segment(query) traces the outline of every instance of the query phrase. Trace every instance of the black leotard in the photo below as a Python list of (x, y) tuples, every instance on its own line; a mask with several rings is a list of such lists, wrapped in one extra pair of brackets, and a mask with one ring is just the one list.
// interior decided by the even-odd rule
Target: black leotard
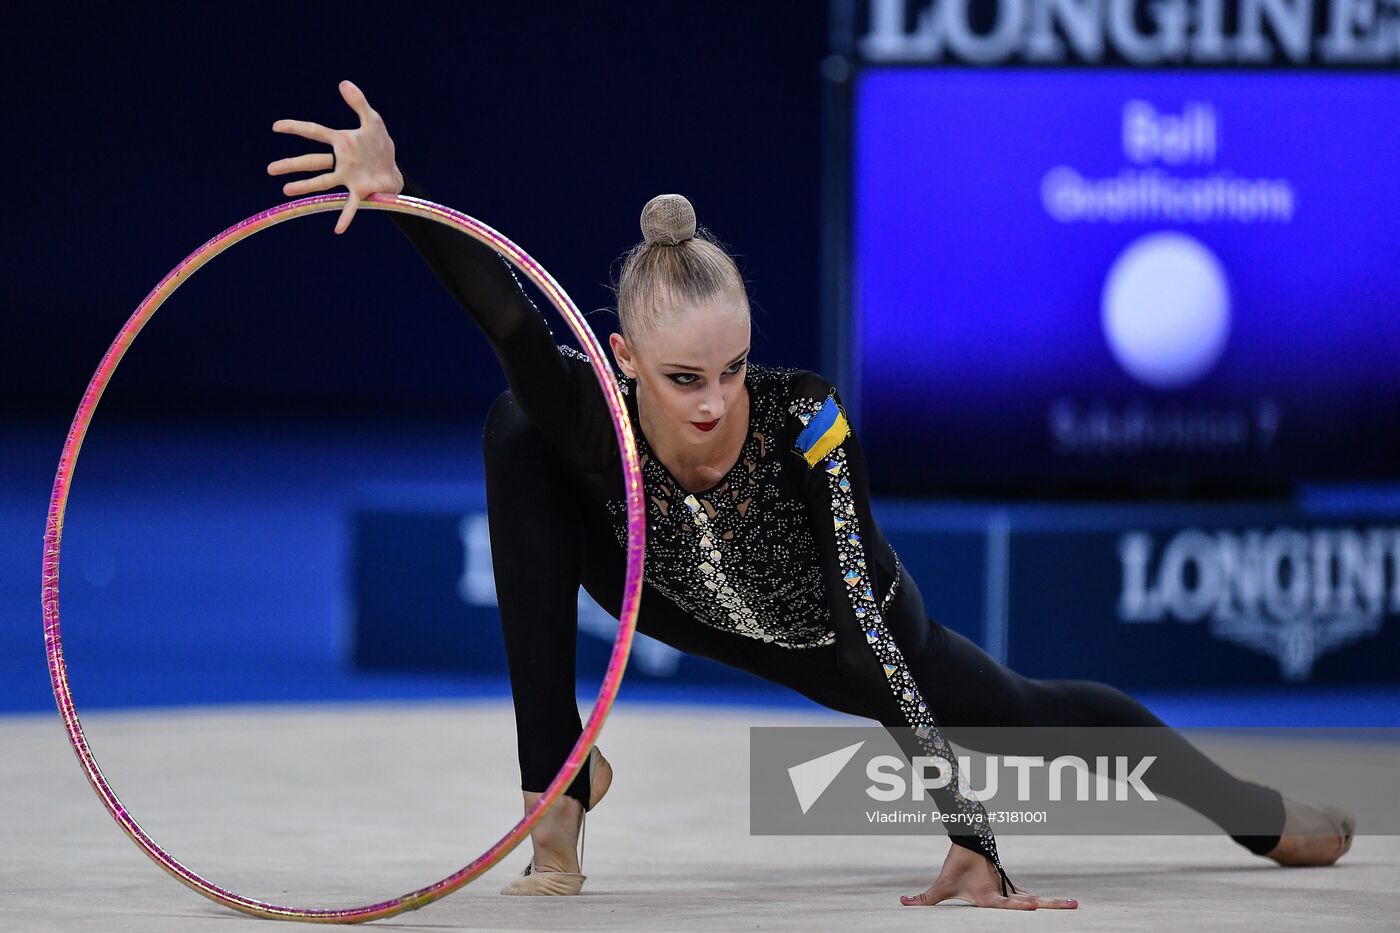
[[(686, 491), (655, 456), (640, 429), (634, 432), (643, 467), (647, 514), (646, 593), (638, 628), (665, 641), (787, 684), (831, 707), (876, 718), (893, 731), (909, 755), (947, 753), (939, 721), (955, 725), (1161, 725), (1160, 720), (1122, 693), (1093, 683), (1028, 681), (999, 666), (972, 644), (928, 619), (919, 593), (871, 515), (864, 458), (833, 385), (815, 372), (750, 365), (744, 382), (750, 398), (749, 436), (735, 465), (709, 490)], [(608, 611), (618, 612), (627, 531), (620, 459), (610, 416), (587, 358), (557, 341), (503, 259), (473, 240), (437, 223), (395, 213), (392, 218), (486, 335), (503, 368), (511, 392), (493, 410), (487, 436), (488, 502), (498, 586), (520, 733), (523, 786), (546, 784), (579, 732), (577, 710), (557, 728), (559, 706), (572, 707), (572, 633), (556, 621), (581, 583)], [(1211, 764), (1217, 783), (1208, 795), (1189, 786), (1152, 785), (1227, 826), (1230, 807), (1246, 804), (1281, 808), (1275, 792), (1233, 778)], [(933, 796), (943, 813), (962, 811), (975, 832), (949, 831), (955, 842), (985, 854), (1001, 872), (995, 841), (977, 801), (958, 793), (956, 779)], [(548, 731), (559, 732), (543, 765), (525, 766)], [(568, 546), (541, 549), (537, 537), (555, 525)], [(618, 376), (635, 426), (638, 422), (635, 384)], [(519, 448), (508, 465), (492, 467), (509, 443)], [(1268, 851), (1269, 840), (1236, 838), (1252, 850)], [(427, 199), (425, 191), (407, 179), (403, 195)], [(570, 790), (587, 803), (586, 782)]]

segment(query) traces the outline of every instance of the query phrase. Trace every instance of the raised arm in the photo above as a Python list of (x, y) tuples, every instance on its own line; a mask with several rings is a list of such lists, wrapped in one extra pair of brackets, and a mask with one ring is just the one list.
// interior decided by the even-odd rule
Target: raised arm
[[(611, 428), (600, 432), (597, 416), (602, 400), (588, 366), (564, 358), (558, 351), (549, 326), (522, 289), (509, 264), (495, 252), (470, 237), (434, 221), (394, 212), (390, 219), (404, 233), (460, 306), (472, 317), (495, 351), (510, 387), (524, 411), (579, 466), (593, 466), (611, 442)], [(361, 200), (377, 192), (431, 200), (427, 192), (401, 172), (395, 160), (395, 147), (383, 120), (353, 83), (342, 81), (339, 92), (361, 120), (358, 129), (336, 130), (305, 121), (280, 120), (273, 124), (273, 131), (301, 136), (331, 146), (333, 153), (312, 153), (273, 162), (266, 168), (270, 175), (321, 170), (318, 176), (288, 182), (282, 189), (287, 196), (299, 196), (344, 185), (351, 196), (335, 227), (337, 235), (348, 229)]]

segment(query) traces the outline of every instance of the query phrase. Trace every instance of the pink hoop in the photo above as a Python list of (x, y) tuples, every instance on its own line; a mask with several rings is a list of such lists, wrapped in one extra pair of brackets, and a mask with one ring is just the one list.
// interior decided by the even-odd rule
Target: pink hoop
[(616, 697), (629, 654), (639, 608), (645, 548), (645, 523), (640, 466), (628, 413), (599, 343), (574, 303), (544, 268), (501, 233), (473, 218), (433, 202), (407, 197), (376, 194), (362, 202), (362, 207), (418, 215), (454, 228), (501, 253), (546, 295), (584, 347), (606, 399), (621, 453), (627, 500), (629, 538), (625, 584), (619, 628), (605, 677), (592, 713), (563, 766), (534, 807), (511, 830), (482, 855), (446, 879), (391, 900), (356, 908), (314, 909), (279, 906), (247, 898), (209, 882), (167, 854), (137, 823), (106, 781), (86, 741), (71, 694), (61, 643), (58, 586), (62, 530), (69, 490), (81, 445), (100, 398), (128, 347), (163, 302), (193, 273), (232, 245), (268, 227), (301, 216), (339, 210), (349, 198), (345, 193), (302, 198), (265, 211), (224, 230), (185, 258), (147, 295), (113, 341), (88, 385), (65, 442), (51, 496), (43, 557), (42, 602), (48, 665), (57, 704), (79, 762), (92, 786), (122, 830), (158, 865), (187, 886), (218, 903), (261, 918), (333, 923), (356, 923), (379, 919), (422, 907), (461, 888), (501, 860), (523, 840), (583, 767)]

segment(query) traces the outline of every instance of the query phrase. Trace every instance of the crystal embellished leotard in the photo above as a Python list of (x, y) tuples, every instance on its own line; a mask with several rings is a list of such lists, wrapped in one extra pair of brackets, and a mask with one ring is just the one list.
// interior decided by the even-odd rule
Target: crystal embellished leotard
[[(871, 515), (864, 457), (835, 388), (817, 372), (750, 365), (745, 380), (751, 410), (747, 438), (733, 467), (709, 489), (686, 491), (636, 430), (647, 510), (647, 555), (640, 629), (674, 646), (783, 683), (832, 708), (879, 720), (907, 754), (943, 757), (952, 773), (945, 787), (930, 790), (954, 842), (987, 856), (1009, 888), (982, 805), (960, 792), (956, 761), (939, 726), (1148, 727), (1161, 730), (1162, 746), (1151, 788), (1204, 814), (1252, 852), (1267, 853), (1280, 837), (1242, 834), (1235, 827), (1284, 824), (1279, 792), (1228, 774), (1131, 697), (1102, 683), (1026, 679), (999, 664), (967, 639), (927, 618), (920, 593)], [(620, 458), (609, 413), (589, 362), (577, 351), (559, 345), (503, 259), (476, 241), (431, 221), (395, 213), (390, 216), (489, 340), (511, 387), (488, 415), (485, 451), (493, 552), (517, 721), (523, 787), (543, 790), (581, 731), (574, 699), (573, 647), (577, 591), (581, 583), (609, 612), (618, 612), (627, 532)], [(1093, 760), (1098, 751), (1088, 728), (1081, 748), (1038, 750)], [(637, 426), (636, 386), (617, 377)], [(568, 792), (588, 805), (586, 777), (582, 774)], [(405, 196), (428, 197), (409, 180)], [(541, 550), (534, 539), (547, 532), (551, 546)]]
[[(794, 650), (831, 645), (839, 636), (862, 643), (886, 690), (884, 726), (912, 728), (919, 754), (946, 756), (948, 747), (882, 615), (898, 606), (902, 567), (869, 511), (864, 462), (835, 388), (820, 375), (807, 371), (750, 365), (744, 383), (751, 399), (748, 436), (737, 461), (721, 481), (705, 491), (687, 492), (653, 453), (641, 431), (635, 433), (642, 464), (648, 517), (646, 581), (687, 613), (717, 629)], [(626, 516), (620, 461), (610, 417), (588, 360), (578, 351), (556, 344), (551, 331), (503, 259), (471, 239), (434, 223), (394, 213), (392, 218), (488, 337), (522, 410), (545, 433), (611, 517), (618, 547), (626, 547)], [(959, 792), (955, 773), (947, 788), (931, 792), (943, 812), (962, 811), (975, 833), (953, 837), (1001, 865), (980, 804)], [(635, 426), (639, 422), (633, 381), (619, 376)], [(423, 189), (407, 179), (404, 196), (428, 198)]]

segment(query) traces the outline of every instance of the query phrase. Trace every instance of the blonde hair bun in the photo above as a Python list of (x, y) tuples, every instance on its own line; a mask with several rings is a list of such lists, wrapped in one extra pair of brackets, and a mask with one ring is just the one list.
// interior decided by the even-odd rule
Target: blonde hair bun
[(640, 224), (646, 244), (675, 246), (695, 236), (697, 227), (695, 210), (687, 198), (677, 194), (662, 194), (651, 199), (642, 210)]

